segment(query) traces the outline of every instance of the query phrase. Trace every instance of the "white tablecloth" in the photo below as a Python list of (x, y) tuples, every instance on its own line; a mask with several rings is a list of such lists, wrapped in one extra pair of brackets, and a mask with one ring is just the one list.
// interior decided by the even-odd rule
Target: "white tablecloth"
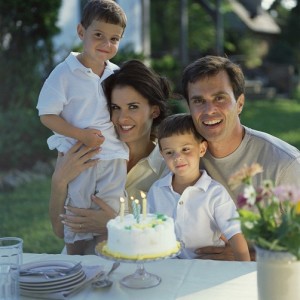
[[(94, 289), (89, 285), (70, 298), (76, 300), (82, 299), (87, 300), (111, 299), (116, 300), (120, 299), (124, 300), (128, 299), (133, 300), (137, 299), (148, 300), (167, 300), (171, 299), (186, 300), (196, 299), (207, 300), (257, 300), (256, 267), (256, 262), (223, 262), (207, 260), (194, 260), (167, 259), (153, 262), (148, 262), (144, 264), (146, 271), (153, 273), (161, 277), (162, 281), (158, 286), (145, 289), (133, 289), (125, 287), (118, 282), (125, 276), (134, 273), (137, 267), (136, 263), (121, 263), (121, 266), (110, 276), (114, 281), (112, 287), (104, 289)], [(103, 266), (104, 270), (108, 270), (113, 262), (94, 255), (80, 256), (71, 256), (59, 254), (34, 254), (24, 253), (23, 258), (23, 263), (53, 259), (54, 260), (62, 260), (81, 261), (84, 266), (99, 265)], [(32, 297), (28, 298), (21, 295), (21, 299), (33, 299)]]

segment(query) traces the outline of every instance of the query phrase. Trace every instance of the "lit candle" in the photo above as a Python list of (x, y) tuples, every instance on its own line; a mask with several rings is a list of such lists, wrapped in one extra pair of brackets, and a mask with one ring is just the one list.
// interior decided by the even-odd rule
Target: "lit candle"
[(146, 194), (142, 191), (140, 192), (142, 199), (142, 207), (143, 219), (146, 219), (147, 211), (147, 201)]
[(137, 208), (136, 203), (134, 199), (133, 198), (131, 203), (132, 209), (132, 213), (135, 219), (136, 219), (137, 213)]
[(125, 202), (124, 198), (120, 197), (120, 214), (119, 212), (121, 222), (123, 222), (124, 218), (125, 210)]
[(136, 220), (138, 224), (140, 220), (140, 213), (141, 207), (139, 202), (140, 201), (136, 199), (135, 202), (136, 206), (135, 204), (136, 208)]
[(134, 197), (132, 196), (130, 196), (131, 204), (131, 212), (134, 216), (133, 207)]

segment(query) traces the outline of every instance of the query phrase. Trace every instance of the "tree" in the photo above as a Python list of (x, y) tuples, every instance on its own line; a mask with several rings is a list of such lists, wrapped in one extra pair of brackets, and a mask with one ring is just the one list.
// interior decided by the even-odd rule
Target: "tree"
[[(163, 1), (151, 1), (151, 40), (152, 46), (151, 53), (154, 58), (160, 57), (167, 54), (178, 60), (180, 56), (179, 52), (180, 46), (180, 1), (176, 0), (167, 0)], [(215, 46), (215, 29), (213, 21), (211, 17), (202, 6), (199, 1), (189, 0), (187, 5), (188, 15), (188, 42), (189, 56), (195, 57), (213, 50)]]
[(287, 20), (286, 25), (283, 29), (283, 35), (290, 46), (292, 50), (295, 61), (294, 62), (298, 64), (300, 64), (300, 50), (299, 52), (300, 46), (299, 36), (300, 26), (299, 20), (300, 16), (300, 2), (298, 1), (296, 6), (289, 12)]
[(44, 80), (53, 67), (53, 51), (52, 37), (60, 31), (56, 25), (58, 17), (58, 12), (61, 5), (61, 0), (46, 1), (42, 0), (0, 0), (0, 115), (0, 171), (17, 167), (22, 168), (30, 167), (38, 160), (47, 160), (55, 155), (49, 152), (46, 142), (49, 132), (40, 122), (36, 108), (39, 91)]
[(184, 9), (187, 14), (188, 23), (185, 32), (188, 35), (184, 41), (187, 45), (185, 61), (181, 61), (182, 57), (182, 47), (181, 43), (183, 40), (181, 29), (182, 20), (180, 15), (183, 10), (181, 5), (181, 1), (175, 0), (166, 0), (164, 1), (151, 1), (151, 54), (152, 67), (159, 73), (168, 77), (174, 84), (176, 91), (180, 91), (181, 84), (180, 81), (182, 69), (188, 63), (192, 60), (212, 51), (215, 47), (215, 27), (212, 18), (204, 9), (198, 1), (192, 0), (186, 0)]
[(4, 0), (0, 0), (0, 66), (1, 64), (0, 77), (1, 92), (0, 105), (1, 109), (5, 110), (11, 107), (31, 107), (36, 101), (37, 94), (44, 76), (53, 66), (53, 50), (52, 37), (60, 31), (56, 24), (58, 17), (58, 11), (61, 4), (61, 0), (42, 1), (40, 0), (12, 0), (8, 1)]
[(297, 37), (300, 29), (299, 19), (300, 15), (300, 1), (298, 1), (296, 6), (292, 9), (287, 9), (283, 4), (282, 0), (275, 0), (268, 10), (271, 15), (275, 16), (276, 22), (280, 25), (281, 29), (281, 34), (277, 36), (273, 44), (267, 57), (270, 61), (280, 63), (284, 63), (291, 64), (300, 63), (299, 40)]

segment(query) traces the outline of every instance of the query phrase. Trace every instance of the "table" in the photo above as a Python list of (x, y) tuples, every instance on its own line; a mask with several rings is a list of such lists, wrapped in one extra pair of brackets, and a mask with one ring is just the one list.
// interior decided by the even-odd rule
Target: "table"
[[(162, 278), (160, 285), (146, 289), (133, 289), (122, 286), (119, 282), (124, 276), (131, 274), (136, 270), (136, 264), (132, 263), (121, 263), (121, 265), (110, 277), (115, 281), (111, 288), (99, 290), (88, 286), (75, 295), (70, 299), (79, 300), (83, 299), (93, 300), (105, 299), (116, 300), (120, 299), (125, 300), (133, 300), (137, 299), (150, 300), (190, 300), (194, 299), (209, 300), (257, 300), (256, 267), (256, 262), (236, 262), (204, 260), (165, 259), (163, 260), (145, 263), (145, 269), (149, 272), (156, 274)], [(47, 260), (62, 260), (81, 261), (83, 265), (102, 265), (106, 271), (111, 267), (112, 261), (107, 260), (95, 255), (77, 256), (70, 256), (62, 254), (41, 254), (23, 253), (23, 263)], [(25, 300), (30, 299), (21, 295), (20, 299)], [(31, 296), (30, 300), (34, 300)]]

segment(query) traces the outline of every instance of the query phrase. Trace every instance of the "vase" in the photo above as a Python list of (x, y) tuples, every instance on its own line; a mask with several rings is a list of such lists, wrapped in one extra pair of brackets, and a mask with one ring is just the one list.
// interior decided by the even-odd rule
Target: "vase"
[(260, 300), (300, 300), (300, 261), (297, 261), (295, 256), (287, 252), (277, 252), (255, 247), (256, 252), (257, 270), (257, 276), (258, 298)]

